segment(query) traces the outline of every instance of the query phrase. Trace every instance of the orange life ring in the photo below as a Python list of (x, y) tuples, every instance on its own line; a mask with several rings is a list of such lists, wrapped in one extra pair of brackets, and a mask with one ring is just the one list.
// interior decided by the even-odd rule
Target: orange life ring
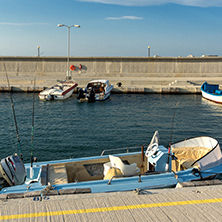
[(75, 70), (75, 66), (73, 65), (71, 65), (70, 68), (70, 70), (74, 71)]

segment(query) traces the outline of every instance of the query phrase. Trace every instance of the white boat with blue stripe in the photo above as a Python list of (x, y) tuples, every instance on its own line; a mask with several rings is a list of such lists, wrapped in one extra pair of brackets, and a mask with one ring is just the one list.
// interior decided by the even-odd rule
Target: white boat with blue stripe
[(222, 90), (219, 89), (219, 85), (217, 84), (210, 84), (206, 82), (204, 82), (201, 87), (202, 97), (206, 99), (210, 100), (217, 103), (222, 103)]

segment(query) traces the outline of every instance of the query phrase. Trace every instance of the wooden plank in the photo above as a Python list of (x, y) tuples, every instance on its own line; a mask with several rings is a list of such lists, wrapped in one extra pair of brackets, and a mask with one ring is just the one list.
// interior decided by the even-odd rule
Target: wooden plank
[(75, 194), (76, 193), (76, 189), (60, 189), (59, 191), (59, 195), (64, 195)]
[(42, 196), (47, 196), (58, 195), (58, 191), (56, 190), (43, 190), (41, 193), (44, 195)]
[(91, 189), (89, 188), (76, 188), (76, 194), (82, 194), (87, 193), (91, 193)]
[(10, 199), (24, 198), (24, 193), (9, 193), (8, 195), (7, 193), (7, 198)]
[(34, 197), (41, 196), (41, 191), (33, 191), (29, 192), (25, 192), (24, 196), (25, 198), (30, 197)]

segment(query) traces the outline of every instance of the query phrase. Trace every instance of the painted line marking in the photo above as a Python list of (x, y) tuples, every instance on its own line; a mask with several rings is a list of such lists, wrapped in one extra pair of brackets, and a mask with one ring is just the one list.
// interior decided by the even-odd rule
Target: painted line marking
[(215, 199), (195, 200), (180, 201), (172, 202), (153, 203), (147, 204), (132, 205), (120, 206), (109, 207), (99, 208), (94, 208), (86, 209), (74, 210), (60, 211), (46, 212), (32, 213), (24, 214), (6, 215), (0, 216), (0, 220), (20, 219), (25, 218), (33, 218), (40, 217), (53, 216), (64, 215), (77, 214), (94, 213), (103, 212), (116, 211), (125, 210), (136, 209), (149, 208), (164, 207), (169, 206), (188, 205), (200, 204), (209, 203), (213, 203), (222, 202), (222, 198), (215, 198)]

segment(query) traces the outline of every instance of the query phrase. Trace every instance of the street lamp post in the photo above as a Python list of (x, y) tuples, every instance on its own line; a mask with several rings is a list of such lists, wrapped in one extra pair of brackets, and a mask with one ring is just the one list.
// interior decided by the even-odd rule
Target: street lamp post
[(150, 57), (150, 46), (148, 46), (148, 57)]
[(79, 28), (80, 28), (80, 25), (74, 25), (68, 26), (64, 24), (59, 24), (56, 26), (61, 27), (63, 27), (64, 26), (68, 28), (68, 48), (67, 52), (68, 50), (67, 54), (68, 52), (67, 57), (67, 68), (66, 79), (68, 80), (72, 79), (71, 78), (69, 67), (69, 63), (70, 51), (70, 28), (74, 27)]

